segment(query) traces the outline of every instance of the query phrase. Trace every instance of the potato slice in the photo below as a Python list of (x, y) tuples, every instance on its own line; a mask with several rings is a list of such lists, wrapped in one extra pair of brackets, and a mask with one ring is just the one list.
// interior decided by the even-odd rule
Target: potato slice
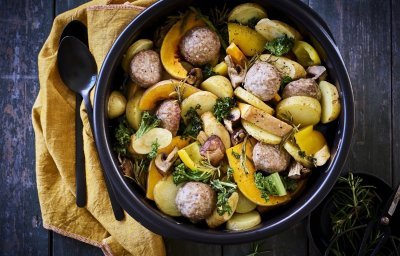
[(128, 72), (130, 69), (130, 64), (134, 56), (139, 52), (145, 50), (149, 50), (153, 48), (153, 43), (151, 40), (147, 39), (139, 39), (131, 45), (123, 56), (122, 60), (121, 65), (125, 72)]
[(277, 117), (282, 119), (293, 118), (293, 123), (296, 125), (301, 125), (302, 127), (310, 125), (315, 125), (320, 121), (321, 117), (321, 106), (318, 100), (314, 98), (305, 96), (293, 96), (283, 100), (277, 105), (276, 109), (277, 113)]
[(257, 21), (261, 19), (266, 18), (267, 16), (266, 10), (261, 6), (257, 4), (253, 3), (245, 3), (239, 5), (232, 9), (228, 16), (228, 22), (234, 22), (239, 23), (243, 25), (248, 25), (256, 20)]
[(296, 56), (299, 63), (305, 67), (317, 65), (321, 65), (321, 61), (318, 54), (314, 48), (309, 44), (307, 42), (301, 41), (296, 41), (292, 49), (293, 52)]
[(172, 135), (170, 131), (166, 129), (160, 128), (153, 128), (141, 137), (132, 141), (131, 146), (134, 152), (138, 154), (147, 154), (151, 152), (153, 143), (157, 142), (159, 146), (159, 150), (167, 146), (171, 143), (172, 139)]
[(219, 75), (215, 75), (210, 77), (201, 83), (200, 87), (202, 89), (210, 92), (221, 98), (224, 97), (233, 97), (233, 89), (230, 80), (223, 76)]
[(253, 211), (246, 213), (236, 213), (227, 221), (226, 228), (229, 230), (233, 230), (237, 231), (250, 229), (256, 226), (261, 223), (261, 217), (259, 213), (257, 211), (253, 210)]
[(327, 145), (324, 146), (324, 147), (314, 154), (315, 161), (315, 165), (318, 166), (322, 166), (328, 161), (330, 157), (330, 153), (329, 149)]
[(229, 43), (235, 43), (241, 50), (246, 56), (253, 56), (263, 51), (267, 40), (253, 29), (246, 26), (235, 23), (228, 23)]
[(237, 213), (246, 213), (251, 211), (255, 209), (257, 205), (249, 200), (239, 191), (238, 190), (238, 194), (239, 196), (237, 205), (236, 210)]
[(250, 135), (259, 141), (260, 141), (267, 144), (271, 144), (275, 145), (280, 143), (282, 139), (278, 136), (272, 134), (262, 129), (256, 125), (249, 122), (243, 119), (241, 121), (243, 127), (247, 132)]
[(182, 110), (181, 112), (181, 116), (186, 124), (187, 119), (186, 115), (190, 108), (194, 108), (198, 105), (201, 107), (195, 110), (200, 116), (204, 113), (206, 112), (213, 111), (214, 105), (215, 105), (218, 98), (216, 95), (210, 92), (206, 91), (201, 91), (193, 94), (184, 100), (183, 101), (181, 105)]
[(265, 38), (269, 41), (271, 41), (275, 39), (283, 36), (286, 34), (288, 37), (293, 38), (296, 40), (301, 40), (302, 38), (301, 34), (295, 29), (287, 24), (283, 22), (276, 20), (271, 20), (267, 18), (264, 18), (259, 21), (255, 27), (255, 30), (259, 33)]
[(266, 104), (261, 100), (254, 95), (249, 92), (241, 87), (237, 87), (234, 92), (235, 96), (246, 103), (247, 103), (262, 110), (271, 115), (274, 114), (274, 109), (269, 106)]
[(237, 103), (241, 113), (241, 118), (247, 121), (272, 134), (277, 136), (282, 137), (286, 135), (294, 129), (288, 124), (278, 119), (273, 116), (262, 110), (247, 104), (241, 103)]
[(127, 102), (125, 97), (121, 92), (117, 91), (112, 91), (110, 95), (108, 100), (108, 104), (107, 115), (109, 119), (113, 119), (118, 117), (124, 113), (126, 108)]
[(321, 91), (322, 95), (322, 101), (321, 99), (322, 107), (322, 111), (321, 122), (324, 123), (328, 123), (336, 119), (339, 115), (341, 110), (341, 106), (339, 98), (339, 94), (337, 89), (334, 85), (330, 83), (325, 81), (321, 81), (319, 84), (319, 87)]
[(284, 76), (288, 76), (292, 78), (294, 80), (296, 80), (300, 78), (305, 78), (307, 74), (306, 71), (303, 66), (302, 66), (298, 63), (285, 57), (279, 57), (269, 54), (264, 54), (260, 56), (260, 61), (265, 61), (276, 67)]
[(181, 214), (176, 205), (175, 200), (178, 191), (180, 187), (180, 185), (178, 185), (178, 186), (174, 184), (172, 175), (170, 175), (161, 180), (155, 185), (153, 193), (154, 193), (154, 200), (158, 208), (164, 213), (170, 216), (181, 216)]
[(142, 115), (142, 111), (139, 109), (139, 105), (141, 98), (144, 93), (144, 89), (138, 89), (133, 97), (128, 102), (126, 108), (126, 112), (125, 112), (127, 120), (130, 126), (136, 130), (136, 132), (139, 128), (141, 120)]
[(302, 164), (304, 166), (308, 168), (310, 168), (314, 167), (314, 164), (308, 159), (300, 155), (299, 152), (302, 150), (295, 145), (290, 142), (286, 142), (284, 145), (285, 150), (298, 162)]
[(239, 197), (237, 192), (235, 192), (228, 198), (228, 203), (231, 208), (231, 213), (226, 212), (222, 215), (219, 214), (216, 208), (214, 210), (211, 216), (206, 219), (206, 221), (207, 225), (211, 228), (215, 228), (221, 225), (230, 219), (234, 213), (236, 209), (238, 203)]
[(203, 127), (204, 131), (209, 138), (212, 135), (216, 135), (220, 138), (224, 145), (226, 149), (230, 148), (231, 144), (230, 135), (229, 133), (224, 126), (219, 122), (217, 120), (214, 115), (210, 112), (205, 112), (205, 113), (201, 115), (201, 118), (203, 123)]

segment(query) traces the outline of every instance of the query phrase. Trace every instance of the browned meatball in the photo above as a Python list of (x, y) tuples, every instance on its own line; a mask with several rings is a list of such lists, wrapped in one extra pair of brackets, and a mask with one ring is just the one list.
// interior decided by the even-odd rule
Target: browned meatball
[(166, 100), (161, 103), (157, 110), (156, 115), (161, 121), (161, 127), (166, 129), (170, 131), (174, 137), (176, 135), (179, 128), (180, 119), (181, 115), (181, 111), (179, 103), (177, 100)]
[(213, 31), (206, 27), (195, 27), (187, 32), (182, 39), (180, 45), (180, 51), (185, 60), (196, 66), (199, 66), (207, 64), (217, 59), (219, 55), (220, 46), (220, 42), (217, 34)]
[(225, 153), (225, 147), (221, 139), (216, 135), (211, 135), (205, 142), (202, 146), (200, 150), (200, 155), (208, 159), (213, 166), (217, 166), (221, 161), (224, 157)]
[(181, 214), (189, 219), (194, 222), (204, 219), (211, 215), (215, 207), (216, 203), (216, 196), (214, 191), (209, 185), (199, 182), (188, 182), (179, 189), (175, 200), (177, 207)]
[(157, 52), (150, 50), (144, 50), (146, 51), (141, 51), (134, 56), (130, 64), (130, 75), (131, 79), (143, 88), (147, 88), (160, 81), (162, 74), (162, 66), (160, 58)]
[(321, 92), (318, 85), (315, 81), (314, 79), (298, 79), (300, 80), (293, 81), (286, 85), (282, 93), (282, 98), (287, 98), (293, 96), (305, 96), (312, 97), (318, 100), (321, 100)]
[(265, 101), (271, 100), (278, 91), (281, 83), (281, 76), (278, 70), (272, 65), (266, 62), (261, 61), (257, 61), (248, 71), (246, 75), (244, 84), (244, 88), (262, 100)]
[(282, 149), (277, 145), (270, 145), (259, 142), (253, 147), (253, 159), (256, 170), (261, 170), (270, 173), (278, 172), (283, 171), (287, 168), (290, 162), (290, 155), (286, 151)]

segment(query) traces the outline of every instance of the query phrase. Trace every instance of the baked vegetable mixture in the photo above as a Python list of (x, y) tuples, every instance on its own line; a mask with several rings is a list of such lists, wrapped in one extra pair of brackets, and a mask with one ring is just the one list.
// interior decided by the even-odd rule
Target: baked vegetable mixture
[(168, 18), (165, 24), (155, 31), (154, 40), (140, 39), (131, 45), (125, 54), (121, 64), (129, 79), (120, 90), (111, 92), (108, 107), (108, 118), (116, 120), (113, 128), (114, 148), (125, 176), (143, 189), (148, 199), (153, 200), (161, 211), (170, 216), (183, 216), (196, 223), (205, 221), (211, 229), (223, 225), (229, 230), (246, 230), (261, 223), (260, 213), (273, 209), (287, 203), (298, 195), (306, 184), (307, 178), (315, 167), (324, 165), (330, 157), (330, 150), (322, 132), (315, 129), (315, 125), (329, 123), (339, 116), (341, 108), (337, 88), (326, 80), (327, 73), (314, 47), (308, 43), (296, 29), (281, 21), (268, 19), (266, 10), (257, 4), (246, 3), (229, 10), (222, 8), (207, 12), (191, 7), (184, 13)]

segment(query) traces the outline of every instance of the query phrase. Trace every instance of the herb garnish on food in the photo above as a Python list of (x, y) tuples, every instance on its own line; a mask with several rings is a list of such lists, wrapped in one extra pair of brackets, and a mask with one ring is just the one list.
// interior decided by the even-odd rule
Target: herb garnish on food
[(205, 172), (196, 170), (192, 170), (187, 167), (182, 163), (175, 167), (173, 174), (172, 172), (173, 178), (173, 180), (175, 184), (179, 184), (185, 182), (192, 181), (196, 181), (206, 183), (208, 183), (212, 176), (212, 172)]
[(213, 111), (215, 116), (219, 122), (222, 122), (223, 119), (228, 117), (231, 110), (235, 105), (235, 102), (233, 98), (229, 97), (225, 97), (221, 98), (218, 98), (215, 105), (214, 104), (214, 109)]
[(294, 38), (291, 38), (289, 37), (285, 34), (284, 36), (277, 38), (271, 41), (266, 43), (265, 48), (267, 50), (276, 56), (281, 56), (287, 53), (291, 50), (294, 45)]
[(122, 156), (126, 156), (127, 154), (127, 150), (129, 143), (131, 139), (131, 135), (134, 133), (134, 129), (130, 127), (125, 117), (122, 122), (120, 122), (115, 130), (114, 136), (115, 140), (114, 146), (113, 149), (118, 155)]
[(147, 155), (149, 159), (153, 159), (157, 156), (157, 152), (160, 145), (158, 142), (158, 139), (156, 139), (151, 145), (151, 152)]
[(283, 76), (282, 79), (280, 86), (280, 91), (282, 92), (285, 87), (288, 83), (292, 82), (292, 78), (289, 76)]
[(217, 205), (217, 211), (219, 215), (223, 215), (225, 213), (231, 214), (232, 210), (229, 204), (228, 200), (231, 195), (236, 191), (237, 187), (237, 185), (231, 182), (227, 181), (221, 181), (218, 179), (216, 179), (210, 182), (211, 186), (218, 194), (217, 195), (217, 202), (216, 207)]
[(196, 110), (201, 108), (202, 107), (198, 104), (195, 108), (191, 107), (185, 115), (186, 119), (188, 122), (185, 127), (182, 122), (181, 124), (184, 128), (182, 134), (185, 138), (187, 136), (191, 137), (196, 138), (196, 137), (202, 129), (202, 121), (199, 115)]
[(217, 73), (213, 71), (212, 65), (208, 64), (206, 65), (202, 68), (202, 72), (203, 78), (204, 80), (212, 76), (217, 75)]
[(161, 121), (154, 115), (146, 111), (147, 112), (143, 112), (141, 122), (138, 130), (135, 135), (137, 140), (139, 138), (142, 136), (150, 130), (159, 126)]

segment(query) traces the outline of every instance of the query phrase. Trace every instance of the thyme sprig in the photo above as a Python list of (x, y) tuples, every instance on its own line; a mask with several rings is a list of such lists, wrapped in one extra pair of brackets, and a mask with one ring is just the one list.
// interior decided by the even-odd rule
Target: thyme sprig
[(241, 150), (240, 161), (241, 167), (247, 175), (249, 172), (249, 171), (246, 164), (247, 162), (246, 148), (247, 148), (248, 135), (246, 135), (246, 137), (244, 139)]

